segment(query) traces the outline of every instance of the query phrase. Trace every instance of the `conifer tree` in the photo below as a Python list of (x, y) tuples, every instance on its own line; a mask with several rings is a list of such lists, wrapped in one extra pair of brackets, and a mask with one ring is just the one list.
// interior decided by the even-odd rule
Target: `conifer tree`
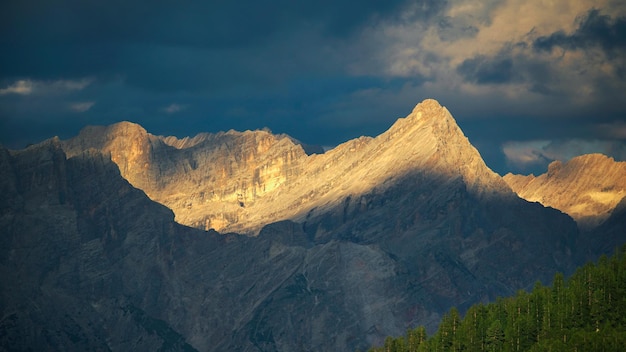
[(514, 297), (500, 298), (488, 305), (478, 304), (471, 306), (462, 319), (457, 309), (453, 308), (443, 316), (438, 331), (429, 339), (423, 326), (407, 331), (406, 337), (387, 338), (383, 347), (370, 349), (371, 352), (396, 351), (424, 352), (429, 351), (617, 351), (624, 351), (626, 346), (626, 245), (611, 258), (601, 257), (596, 265), (589, 263), (580, 268), (567, 280), (562, 273), (555, 274), (552, 286), (548, 288), (537, 282), (531, 292), (518, 291)]

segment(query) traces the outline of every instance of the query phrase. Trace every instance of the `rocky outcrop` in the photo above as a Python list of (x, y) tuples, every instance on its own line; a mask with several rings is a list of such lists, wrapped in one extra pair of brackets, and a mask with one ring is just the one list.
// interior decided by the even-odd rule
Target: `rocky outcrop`
[(519, 196), (531, 202), (538, 202), (544, 205), (558, 209), (572, 217), (583, 230), (593, 229), (606, 220), (618, 204), (626, 195), (626, 162), (617, 162), (606, 156), (599, 154), (590, 154), (576, 157), (565, 163), (556, 160), (550, 164), (547, 172), (536, 177), (532, 175), (527, 176), (508, 174), (503, 178)]

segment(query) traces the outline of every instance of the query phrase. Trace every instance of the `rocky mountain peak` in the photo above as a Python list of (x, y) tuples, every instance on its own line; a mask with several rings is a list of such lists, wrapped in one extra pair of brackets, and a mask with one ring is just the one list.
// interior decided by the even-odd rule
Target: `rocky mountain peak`
[(162, 143), (151, 135), (141, 126), (135, 123), (124, 121), (108, 126), (88, 126), (81, 130), (78, 136), (63, 142), (63, 148), (69, 158), (91, 149), (97, 150), (105, 155), (109, 155), (112, 161), (117, 164), (123, 177), (136, 187), (141, 189), (150, 194), (153, 187), (149, 179), (156, 175), (149, 175), (150, 169), (153, 164), (152, 149)]
[(192, 137), (155, 137), (136, 124), (124, 122), (107, 127), (92, 127), (84, 129), (78, 136), (64, 143), (69, 156), (89, 148), (95, 148), (106, 154), (120, 167), (121, 174), (133, 185), (143, 190), (153, 199), (171, 208), (180, 223), (198, 228), (245, 233), (255, 233), (266, 224), (285, 219), (299, 220), (314, 213), (322, 213), (340, 203), (344, 198), (366, 194), (375, 188), (390, 184), (411, 174), (424, 173), (433, 177), (453, 180), (460, 178), (470, 192), (480, 197), (497, 194), (501, 196), (512, 194), (501, 178), (487, 167), (478, 152), (471, 144), (447, 109), (431, 98), (417, 105), (407, 117), (399, 119), (390, 129), (375, 138), (363, 137), (344, 143), (325, 153), (318, 153), (286, 135), (275, 135), (267, 130), (236, 132), (202, 133)]
[(626, 197), (626, 162), (616, 162), (614, 159), (601, 154), (588, 154), (573, 158), (567, 162), (555, 161), (550, 164), (546, 173), (538, 176), (507, 175), (503, 178), (519, 196), (530, 201), (535, 201), (560, 210), (566, 213), (576, 220), (580, 227), (584, 229), (593, 228), (606, 220), (622, 198)]
[[(426, 99), (415, 107), (404, 123), (409, 123), (424, 129), (424, 133), (418, 137), (429, 141), (435, 147), (430, 149), (433, 153), (431, 158), (436, 159), (441, 171), (450, 175), (461, 175), (465, 183), (472, 192), (483, 195), (498, 193), (506, 194), (510, 193), (509, 188), (494, 171), (488, 168), (477, 149), (472, 145), (448, 110), (433, 99)], [(408, 135), (408, 139), (417, 137)]]
[[(258, 131), (206, 134), (186, 140), (154, 136), (130, 123), (84, 129), (81, 135), (64, 142), (56, 141), (11, 153), (0, 151), (0, 281), (12, 284), (0, 286), (0, 344), (12, 350), (154, 350), (277, 351), (284, 350), (352, 351), (383, 343), (385, 336), (403, 334), (408, 326), (425, 325), (434, 328), (450, 305), (465, 309), (472, 303), (491, 300), (532, 286), (537, 280), (545, 282), (557, 271), (571, 272), (579, 233), (571, 219), (560, 212), (517, 198), (485, 164), (444, 107), (428, 100), (377, 138), (361, 137), (342, 144), (323, 154), (307, 155), (293, 139)], [(209, 231), (201, 231), (173, 223), (178, 222)], [(75, 155), (67, 160), (61, 147)], [(228, 231), (259, 236), (229, 235)]]
[[(421, 102), (417, 104), (416, 105), (412, 111), (412, 115), (421, 112), (429, 112), (438, 111), (442, 110), (442, 109), (447, 111), (437, 100), (430, 98), (426, 98), (428, 99), (425, 99)], [(429, 114), (426, 116), (432, 116), (435, 114)]]
[(406, 118), (407, 122), (430, 127), (433, 136), (439, 140), (456, 140), (460, 139), (464, 142), (458, 147), (466, 147), (469, 142), (465, 143), (467, 140), (462, 131), (449, 111), (437, 101), (433, 99), (427, 99), (416, 105), (409, 116)]

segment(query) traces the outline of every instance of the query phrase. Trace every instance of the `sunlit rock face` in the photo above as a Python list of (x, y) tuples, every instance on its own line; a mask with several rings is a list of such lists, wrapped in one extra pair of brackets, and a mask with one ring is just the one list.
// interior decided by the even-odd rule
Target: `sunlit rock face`
[(80, 135), (67, 142), (63, 142), (63, 148), (69, 157), (81, 154), (85, 151), (93, 149), (110, 156), (111, 160), (117, 164), (122, 174), (130, 183), (146, 192), (150, 192), (156, 186), (155, 182), (159, 175), (154, 173), (155, 163), (153, 152), (159, 149), (161, 143), (157, 138), (149, 134), (141, 126), (127, 122), (123, 122), (110, 126), (88, 126), (81, 131)]
[(347, 142), (323, 154), (307, 155), (300, 144), (287, 136), (272, 134), (266, 131), (229, 132), (214, 134), (201, 134), (193, 138), (158, 137), (148, 134), (141, 126), (125, 122), (107, 127), (87, 127), (76, 137), (63, 143), (69, 157), (92, 147), (111, 156), (125, 178), (152, 198), (173, 210), (179, 223), (198, 228), (255, 235), (264, 225), (281, 220), (290, 219), (299, 221), (337, 206), (344, 198), (366, 194), (376, 187), (380, 190), (399, 178), (416, 171), (449, 177), (461, 177), (471, 193), (482, 196), (492, 193), (504, 194), (510, 191), (500, 177), (487, 168), (479, 154), (463, 134), (448, 111), (433, 100), (427, 100), (417, 106), (410, 115), (394, 124), (390, 129), (376, 138), (364, 137)]
[(528, 176), (508, 174), (503, 178), (519, 196), (531, 202), (538, 202), (544, 205), (558, 209), (571, 216), (583, 230), (593, 229), (609, 218), (612, 212), (623, 198), (626, 197), (626, 162), (617, 162), (610, 158), (601, 154), (590, 154), (576, 157), (565, 163), (557, 161), (550, 164), (547, 172), (539, 176), (529, 175)]
[[(547, 283), (556, 271), (570, 272), (577, 264), (576, 247), (580, 239), (574, 220), (560, 212), (517, 197), (498, 175), (489, 170), (447, 111), (434, 100), (426, 100), (380, 136), (356, 138), (322, 154), (307, 155), (300, 144), (286, 136), (277, 136), (265, 131), (207, 134), (188, 139), (153, 136), (131, 123), (89, 128), (70, 141), (51, 140), (19, 152), (0, 149), (0, 210), (0, 282), (14, 285), (0, 285), (0, 345), (11, 349), (56, 350), (65, 345), (70, 350), (145, 350), (284, 351), (351, 351), (382, 343), (386, 336), (403, 334), (407, 327), (423, 324), (434, 330), (442, 314), (454, 305), (462, 310), (472, 303), (491, 300), (531, 286), (539, 279)], [(218, 228), (257, 235), (243, 236), (202, 230)], [(175, 221), (190, 224), (201, 230), (178, 225)]]
[(237, 230), (243, 232), (257, 230), (263, 225), (277, 220), (268, 218), (262, 223), (248, 220), (249, 215), (262, 207), (257, 204), (259, 200), (293, 178), (298, 177), (303, 170), (301, 164), (307, 156), (302, 146), (288, 136), (274, 135), (265, 131), (228, 132), (224, 133), (199, 135), (194, 138), (157, 137), (149, 134), (139, 125), (123, 122), (107, 127), (87, 127), (76, 137), (63, 143), (69, 156), (93, 148), (111, 156), (111, 160), (119, 166), (121, 174), (136, 187), (142, 189), (154, 200), (167, 206), (175, 212), (177, 221), (182, 224), (207, 230), (211, 228), (225, 232)]

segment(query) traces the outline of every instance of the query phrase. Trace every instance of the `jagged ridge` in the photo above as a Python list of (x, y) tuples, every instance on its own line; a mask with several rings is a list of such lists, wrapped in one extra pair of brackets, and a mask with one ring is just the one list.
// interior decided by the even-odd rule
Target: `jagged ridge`
[(617, 162), (613, 159), (601, 154), (589, 154), (576, 157), (565, 163), (556, 160), (550, 164), (547, 172), (536, 177), (532, 175), (525, 176), (509, 174), (505, 175), (504, 179), (519, 196), (529, 201), (534, 201), (560, 210), (566, 213), (576, 220), (580, 227), (587, 230), (596, 227), (607, 219), (618, 204), (626, 195), (626, 162)]
[(122, 123), (107, 127), (93, 127), (83, 130), (80, 135), (64, 143), (69, 156), (92, 147), (111, 155), (112, 160), (119, 165), (122, 175), (137, 187), (142, 189), (153, 199), (167, 206), (175, 212), (177, 221), (183, 224), (204, 229), (213, 228), (220, 231), (256, 234), (263, 225), (285, 219), (300, 220), (312, 210), (323, 212), (334, 206), (348, 195), (364, 194), (375, 187), (391, 183), (395, 179), (413, 171), (422, 169), (455, 177), (460, 174), (469, 189), (478, 194), (494, 192), (502, 194), (510, 192), (500, 177), (487, 168), (477, 150), (471, 145), (447, 110), (434, 100), (426, 100), (416, 106), (411, 115), (397, 121), (389, 130), (375, 138), (363, 137), (343, 144), (323, 154), (308, 155), (297, 141), (285, 135), (273, 135), (267, 131), (230, 132), (214, 134), (201, 134), (193, 138), (157, 137), (151, 135), (138, 125)]

